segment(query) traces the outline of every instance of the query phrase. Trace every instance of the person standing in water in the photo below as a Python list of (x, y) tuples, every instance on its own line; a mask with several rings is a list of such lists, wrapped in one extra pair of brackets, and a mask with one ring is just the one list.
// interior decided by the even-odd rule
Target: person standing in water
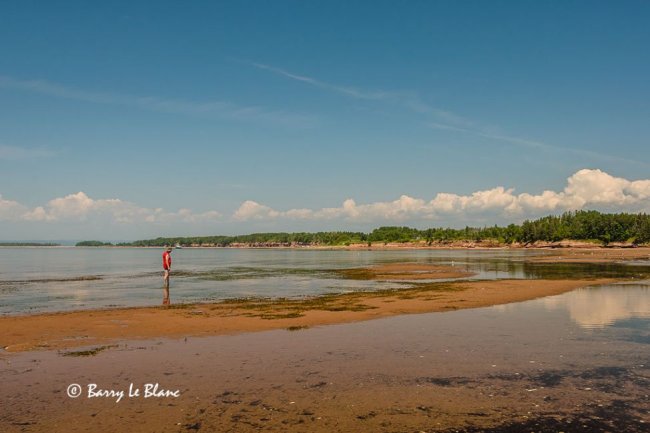
[(171, 256), (172, 248), (168, 246), (163, 253), (162, 257), (163, 271), (163, 277), (164, 285), (163, 290), (164, 292), (163, 305), (170, 305), (169, 292), (169, 279), (171, 270), (172, 260)]

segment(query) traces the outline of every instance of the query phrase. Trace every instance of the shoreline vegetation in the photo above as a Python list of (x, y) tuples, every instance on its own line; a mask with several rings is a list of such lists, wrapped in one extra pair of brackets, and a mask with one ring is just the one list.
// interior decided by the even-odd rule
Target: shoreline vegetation
[(644, 213), (634, 214), (621, 213), (609, 214), (596, 211), (575, 211), (556, 216), (548, 216), (534, 220), (526, 220), (520, 225), (481, 227), (467, 227), (463, 229), (441, 228), (418, 229), (409, 227), (387, 226), (377, 228), (368, 233), (347, 231), (278, 233), (258, 233), (231, 236), (165, 237), (117, 243), (90, 240), (78, 242), (77, 247), (162, 247), (168, 245), (187, 247), (271, 248), (294, 247), (337, 247), (364, 248), (397, 246), (416, 248), (420, 247), (437, 248), (496, 248), (513, 247), (517, 248), (580, 247), (633, 247), (650, 244), (650, 216)]

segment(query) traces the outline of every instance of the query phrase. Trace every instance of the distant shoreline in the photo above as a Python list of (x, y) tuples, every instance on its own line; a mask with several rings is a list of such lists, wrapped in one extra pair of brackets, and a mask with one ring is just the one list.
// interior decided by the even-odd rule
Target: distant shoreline
[(46, 243), (24, 242), (0, 242), (0, 247), (60, 247), (64, 245), (57, 243)]
[(421, 229), (404, 226), (381, 226), (369, 232), (351, 231), (283, 232), (250, 233), (241, 235), (171, 236), (116, 243), (93, 240), (78, 241), (77, 246), (127, 246), (236, 247), (319, 247), (328, 246), (362, 248), (377, 245), (385, 245), (440, 247), (458, 246), (471, 248), (479, 246), (494, 247), (542, 246), (547, 247), (576, 246), (607, 246), (630, 247), (650, 244), (650, 215), (621, 213), (607, 214), (595, 211), (566, 212), (559, 216), (551, 215), (531, 221), (527, 220), (519, 225), (451, 228), (440, 227)]
[[(480, 249), (493, 250), (497, 249), (512, 250), (524, 250), (587, 249), (602, 250), (629, 249), (650, 249), (650, 244), (638, 244), (617, 242), (604, 245), (590, 241), (560, 241), (558, 242), (538, 242), (527, 244), (508, 244), (493, 242), (463, 242), (435, 243), (429, 244), (425, 242), (379, 242), (368, 245), (364, 243), (357, 243), (346, 245), (326, 245), (318, 244), (300, 245), (296, 244), (286, 245), (254, 243), (250, 244), (240, 243), (224, 245), (183, 245), (174, 249), (294, 249), (299, 250), (303, 249), (324, 250), (392, 250), (396, 249), (407, 250), (419, 250)], [(153, 245), (116, 245), (106, 244), (93, 246), (89, 245), (75, 245), (76, 248), (144, 248), (161, 249), (165, 246)]]
[[(365, 244), (335, 245), (262, 245), (232, 244), (225, 246), (202, 245), (184, 246), (179, 249), (198, 250), (276, 250), (299, 251), (425, 251), (473, 250), (478, 251), (482, 250), (489, 251), (499, 250), (510, 251), (535, 251), (546, 252), (545, 257), (585, 262), (596, 262), (609, 261), (615, 257), (621, 260), (650, 260), (650, 245), (638, 245), (623, 243), (611, 243), (607, 245), (599, 245), (592, 242), (564, 241), (556, 243), (542, 242), (525, 245), (515, 244), (503, 244), (483, 242), (475, 243), (461, 243), (433, 244), (429, 245), (423, 242), (391, 243), (379, 243), (369, 246)], [(21, 248), (74, 249), (152, 249), (159, 250), (164, 247), (157, 246), (106, 245), (96, 246), (49, 245), (0, 245), (0, 249)]]

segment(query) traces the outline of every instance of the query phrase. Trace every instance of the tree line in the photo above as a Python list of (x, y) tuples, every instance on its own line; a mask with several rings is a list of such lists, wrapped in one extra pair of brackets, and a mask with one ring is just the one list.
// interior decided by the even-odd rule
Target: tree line
[[(282, 246), (303, 245), (338, 246), (356, 244), (423, 242), (429, 244), (461, 241), (482, 242), (487, 240), (504, 244), (528, 244), (539, 241), (554, 242), (565, 240), (586, 240), (595, 241), (607, 245), (612, 242), (623, 242), (635, 245), (650, 243), (650, 215), (643, 213), (636, 214), (620, 213), (603, 213), (596, 211), (571, 211), (558, 216), (548, 216), (533, 220), (527, 220), (520, 224), (511, 224), (506, 226), (466, 227), (461, 229), (441, 228), (418, 229), (409, 227), (387, 226), (377, 228), (369, 233), (342, 231), (323, 232), (273, 233), (260, 233), (232, 236), (166, 237), (115, 244), (119, 246), (160, 246), (170, 245), (193, 246), (214, 246), (225, 247), (244, 244), (248, 246)], [(82, 241), (77, 246), (104, 246), (113, 244), (97, 241)]]
[(88, 240), (86, 241), (77, 242), (75, 246), (82, 247), (95, 247), (108, 246), (112, 246), (114, 245), (110, 242), (104, 242), (92, 240)]

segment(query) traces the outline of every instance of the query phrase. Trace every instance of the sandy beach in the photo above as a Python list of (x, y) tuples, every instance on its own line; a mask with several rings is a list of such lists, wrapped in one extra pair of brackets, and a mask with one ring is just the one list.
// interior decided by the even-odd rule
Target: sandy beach
[(446, 311), (518, 302), (562, 293), (582, 287), (611, 283), (617, 280), (611, 278), (560, 280), (556, 279), (468, 281), (456, 281), (417, 283), (424, 279), (449, 279), (469, 277), (473, 274), (452, 267), (409, 263), (397, 263), (342, 271), (347, 278), (413, 281), (414, 287), (407, 289), (374, 291), (322, 296), (304, 299), (249, 299), (200, 304), (185, 304), (158, 307), (90, 310), (56, 313), (0, 317), (0, 325), (4, 331), (0, 338), (0, 346), (10, 352), (43, 349), (65, 349), (96, 344), (110, 344), (123, 339), (143, 339), (161, 337), (205, 336), (277, 329), (299, 329), (323, 325), (361, 321), (397, 315)]

